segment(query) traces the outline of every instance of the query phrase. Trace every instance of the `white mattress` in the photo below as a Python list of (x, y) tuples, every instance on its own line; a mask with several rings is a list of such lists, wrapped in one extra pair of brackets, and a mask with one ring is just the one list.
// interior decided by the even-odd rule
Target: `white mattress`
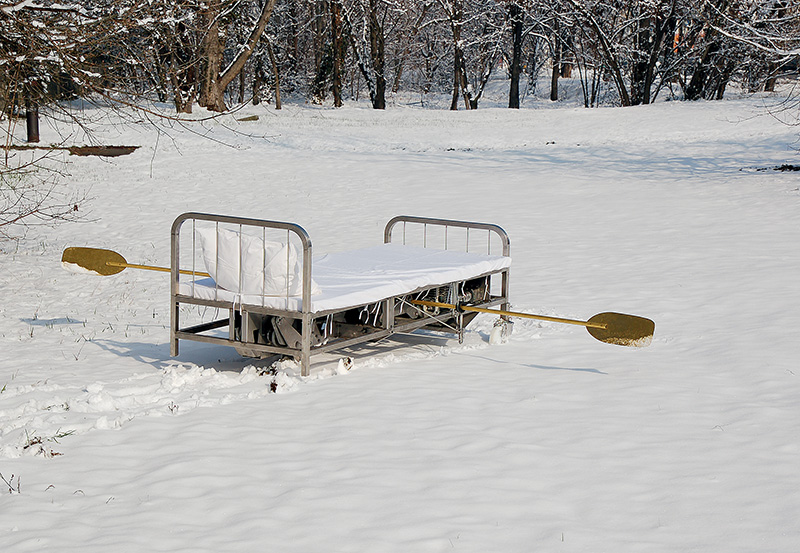
[[(372, 303), (391, 297), (407, 294), (424, 287), (442, 285), (451, 282), (465, 280), (509, 267), (511, 263), (510, 257), (412, 247), (395, 244), (385, 244), (375, 247), (324, 255), (314, 259), (312, 263), (312, 276), (321, 291), (312, 296), (312, 312), (339, 310)], [(179, 293), (200, 299), (225, 301), (234, 304), (248, 304), (297, 311), (303, 309), (301, 296), (282, 297), (240, 294), (218, 287), (211, 278), (193, 280), (189, 277), (179, 283)]]

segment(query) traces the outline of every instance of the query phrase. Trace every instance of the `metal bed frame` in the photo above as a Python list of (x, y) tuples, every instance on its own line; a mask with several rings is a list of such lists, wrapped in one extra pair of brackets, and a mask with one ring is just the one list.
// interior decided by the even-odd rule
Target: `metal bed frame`
[[(454, 332), (463, 340), (464, 329), (476, 314), (459, 310), (419, 307), (410, 303), (408, 297), (439, 300), (445, 299), (453, 303), (485, 308), (498, 305), (503, 309), (508, 307), (509, 268), (474, 276), (466, 280), (424, 287), (402, 295), (387, 297), (377, 302), (318, 312), (312, 312), (312, 243), (308, 234), (299, 224), (192, 212), (183, 214), (175, 219), (171, 232), (170, 350), (173, 357), (179, 354), (179, 340), (189, 340), (231, 346), (244, 356), (263, 357), (275, 354), (294, 357), (300, 363), (302, 376), (310, 375), (310, 359), (312, 355), (341, 349), (365, 342), (384, 338), (396, 333), (407, 333), (422, 328)], [(195, 225), (197, 221), (259, 229), (263, 232), (285, 231), (287, 243), (294, 236), (302, 246), (302, 310), (281, 309), (242, 302), (233, 305), (230, 301), (200, 298), (180, 293), (180, 273), (196, 273), (193, 260), (191, 270), (180, 268), (182, 227), (189, 222), (191, 237), (192, 260), (196, 252)], [(402, 245), (406, 244), (408, 226), (422, 225), (422, 247), (431, 248), (428, 229), (434, 227), (444, 234), (444, 247), (435, 248), (448, 250), (448, 235), (451, 228), (462, 229), (466, 234), (466, 251), (470, 252), (470, 235), (487, 233), (486, 253), (491, 254), (493, 235), (499, 237), (503, 256), (510, 256), (510, 243), (507, 233), (498, 225), (422, 217), (396, 216), (387, 223), (384, 230), (384, 243), (392, 243), (395, 227), (402, 226)], [(181, 326), (181, 304), (203, 306), (227, 311), (227, 316), (212, 321), (185, 327)], [(271, 342), (259, 330), (265, 321), (281, 320), (285, 328), (295, 328), (297, 340), (283, 344)], [(355, 312), (370, 308), (372, 323), (353, 320)], [(492, 295), (492, 276), (500, 274), (500, 292)], [(227, 336), (209, 334), (228, 326)], [(287, 306), (289, 292), (287, 283)]]

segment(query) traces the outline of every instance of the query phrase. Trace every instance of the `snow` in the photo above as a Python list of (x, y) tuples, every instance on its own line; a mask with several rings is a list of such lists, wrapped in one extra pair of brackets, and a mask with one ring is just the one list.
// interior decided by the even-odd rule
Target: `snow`
[(81, 266), (76, 263), (62, 261), (62, 267), (64, 270), (78, 274), (94, 275), (101, 276), (98, 272), (92, 270)]
[[(800, 174), (755, 170), (796, 161), (797, 129), (783, 125), (768, 113), (780, 99), (766, 96), (693, 103), (668, 102), (626, 109), (484, 109), (455, 112), (395, 106), (381, 113), (356, 104), (340, 109), (296, 105), (247, 107), (230, 116), (158, 130), (98, 111), (99, 142), (142, 146), (134, 154), (116, 158), (68, 157), (69, 186), (92, 197), (86, 223), (30, 228), (26, 238), (0, 255), (0, 471), (12, 493), (0, 493), (0, 550), (18, 553), (55, 547), (64, 552), (151, 551), (383, 551), (678, 551), (759, 552), (794, 551), (800, 541), (800, 339), (800, 287)], [(185, 210), (298, 222), (310, 233), (317, 254), (379, 245), (384, 223), (397, 213), (489, 222), (505, 227), (512, 240), (511, 299), (514, 310), (586, 320), (597, 312), (614, 311), (650, 317), (657, 330), (650, 348), (622, 348), (598, 342), (578, 327), (519, 319), (507, 344), (489, 346), (493, 317), (479, 315), (462, 345), (447, 334), (406, 335), (316, 359), (306, 379), (295, 364), (242, 359), (230, 348), (183, 342), (180, 357), (168, 357), (169, 284), (166, 274), (128, 269), (108, 278), (62, 270), (60, 254), (67, 245), (113, 248), (135, 263), (169, 265), (169, 224)], [(79, 129), (60, 122), (59, 131), (85, 144)], [(258, 122), (235, 120), (256, 113)]]

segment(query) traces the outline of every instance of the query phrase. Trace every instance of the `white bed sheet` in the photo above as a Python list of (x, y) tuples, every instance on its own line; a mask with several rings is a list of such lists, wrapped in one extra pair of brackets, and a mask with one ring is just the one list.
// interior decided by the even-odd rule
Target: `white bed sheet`
[[(364, 249), (328, 254), (315, 258), (312, 263), (312, 276), (321, 291), (312, 296), (312, 312), (339, 310), (380, 301), (387, 298), (412, 292), (420, 288), (464, 280), (510, 267), (511, 261), (510, 257), (412, 247), (392, 243)], [(234, 304), (248, 304), (297, 311), (302, 310), (302, 298), (298, 296), (280, 297), (240, 294), (217, 287), (212, 279), (208, 278), (194, 280), (190, 278), (179, 283), (179, 293), (200, 299), (225, 301)]]

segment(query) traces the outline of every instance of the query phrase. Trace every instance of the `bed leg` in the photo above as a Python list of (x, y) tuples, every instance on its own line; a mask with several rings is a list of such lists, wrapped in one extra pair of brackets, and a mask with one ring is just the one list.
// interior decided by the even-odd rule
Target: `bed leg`
[(313, 319), (310, 314), (304, 313), (302, 317), (301, 360), (301, 376), (310, 376), (310, 359), (311, 339)]
[(179, 354), (179, 341), (177, 337), (177, 331), (179, 327), (179, 302), (173, 301), (172, 303), (170, 333), (170, 354), (173, 358)]
[(394, 311), (395, 303), (394, 298), (390, 298), (385, 301), (384, 307), (384, 328), (389, 331), (393, 333), (394, 325)]
[(506, 300), (502, 305), (501, 303), (500, 309), (504, 311), (508, 311), (510, 306), (509, 303), (509, 270), (507, 269), (502, 272), (501, 296)]

